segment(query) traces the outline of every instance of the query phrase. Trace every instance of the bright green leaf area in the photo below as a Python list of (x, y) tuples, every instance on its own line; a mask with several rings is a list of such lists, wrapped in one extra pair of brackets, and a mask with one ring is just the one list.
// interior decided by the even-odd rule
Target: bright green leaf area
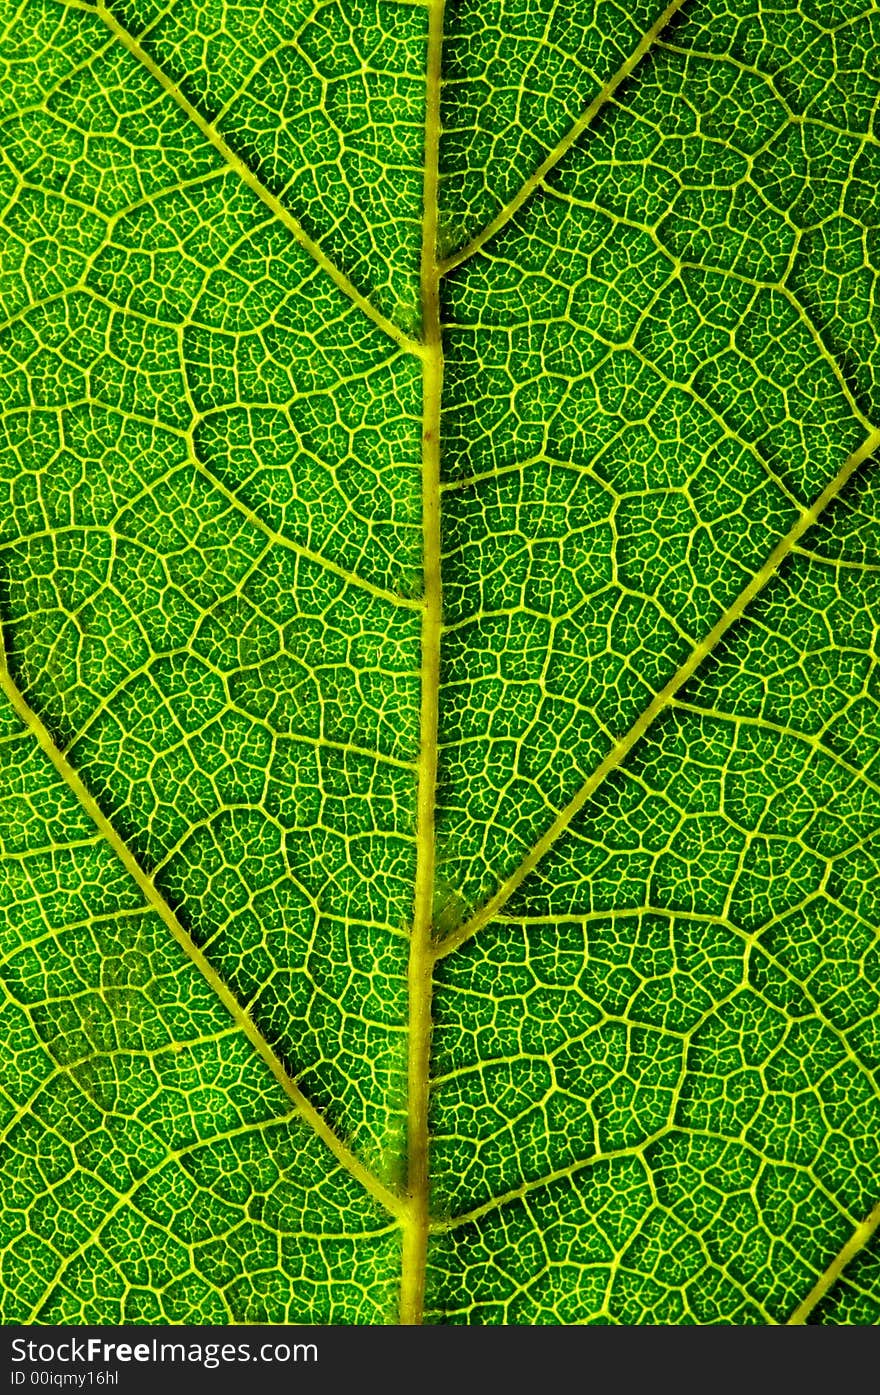
[(0, 1075), (0, 1317), (8, 1323), (878, 1324), (880, 1311), (880, 9), (864, 0), (637, 0), (261, 0), (11, 0), (0, 42), (0, 981), (5, 1051)]

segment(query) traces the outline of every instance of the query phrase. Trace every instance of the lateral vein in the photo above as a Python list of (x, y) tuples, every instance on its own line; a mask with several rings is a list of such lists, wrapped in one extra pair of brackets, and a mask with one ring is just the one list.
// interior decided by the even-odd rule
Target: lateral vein
[(837, 474), (770, 553), (764, 564), (668, 682), (648, 705), (623, 738), (615, 743), (602, 761), (491, 899), (466, 922), (436, 946), (435, 959), (440, 960), (461, 946), (497, 915), (527, 876), (567, 829), (579, 811), (612, 771), (618, 767), (662, 711), (669, 707), (679, 690), (692, 676), (751, 602), (764, 588), (796, 544), (845, 486), (856, 469), (880, 447), (879, 428), (872, 431), (859, 448), (848, 457)]
[(684, 4), (684, 0), (671, 0), (657, 20), (646, 32), (634, 50), (610, 79), (533, 173), (484, 229), (463, 247), (439, 263), (439, 274), (444, 276), (479, 252), (486, 243), (506, 225), (613, 97), (620, 86), (632, 73), (654, 44), (661, 33)]
[[(76, 1248), (66, 1255), (44, 1291), (34, 1304), (27, 1320), (29, 1324), (36, 1323), (48, 1300), (59, 1288), (67, 1271), (87, 1253), (88, 1249), (98, 1241), (109, 1224), (126, 1207), (134, 1207), (142, 1215), (138, 1207), (137, 1194), (158, 1177), (169, 1164), (189, 1157), (220, 1142), (248, 1136), (257, 1129), (260, 1133), (284, 1125), (287, 1115), (266, 1120), (255, 1126), (250, 1124), (222, 1131), (205, 1138), (196, 1139), (176, 1148), (167, 1147), (160, 1160), (134, 1179), (125, 1191), (116, 1191), (113, 1187), (108, 1188), (116, 1198), (97, 1225)], [(234, 1315), (229, 1311), (230, 1324), (234, 1322)]]
[(63, 781), (72, 792), (140, 890), (149, 908), (157, 914), (172, 936), (214, 991), (235, 1022), (267, 1066), (299, 1114), (310, 1126), (342, 1166), (396, 1219), (401, 1219), (402, 1201), (373, 1175), (331, 1129), (287, 1071), (277, 1054), (229, 988), (185, 929), (151, 877), (144, 871), (121, 836), (106, 817), (74, 768), (56, 744), (45, 725), (29, 704), (10, 673), (4, 644), (0, 644), (0, 687)]
[(847, 1265), (864, 1249), (880, 1226), (880, 1202), (879, 1200), (865, 1220), (855, 1227), (853, 1233), (820, 1277), (807, 1296), (795, 1310), (786, 1325), (806, 1325), (813, 1310), (834, 1285)]
[(398, 608), (422, 610), (423, 602), (419, 599), (412, 599), (374, 584), (361, 575), (342, 566), (315, 549), (311, 549), (280, 533), (267, 522), (231, 488), (224, 483), (218, 474), (198, 457), (191, 435), (187, 439), (190, 463), (241, 515), (275, 545), (315, 565), (342, 580), (347, 584), (365, 591), (369, 594)]
[(645, 1150), (669, 1132), (671, 1125), (667, 1122), (637, 1144), (595, 1152), (588, 1157), (575, 1159), (561, 1167), (535, 1178), (525, 1179), (518, 1185), (464, 1212), (432, 1221), (430, 1229), (432, 1234), (442, 1234), (479, 1220), (485, 1216), (556, 1182), (573, 1178), (586, 1169), (613, 1160), (642, 1156)]
[(226, 162), (260, 199), (329, 276), (340, 290), (375, 324), (403, 349), (421, 358), (424, 346), (383, 315), (333, 262), (284, 205), (265, 185), (254, 171), (237, 155), (214, 125), (206, 120), (175, 83), (151, 57), (134, 37), (103, 4), (99, 2), (94, 10), (120, 42), (147, 70), (184, 112)]

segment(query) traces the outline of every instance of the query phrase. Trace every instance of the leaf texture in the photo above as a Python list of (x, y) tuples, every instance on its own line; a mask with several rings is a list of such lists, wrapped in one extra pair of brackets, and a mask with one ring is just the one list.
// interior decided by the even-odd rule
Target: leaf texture
[(0, 38), (0, 373), (0, 684), (0, 920), (5, 1057), (1, 1080), (3, 1317), (6, 1322), (872, 1324), (880, 1320), (880, 544), (880, 315), (880, 11), (862, 1), (621, 6), (608, 0), (377, 0), (227, 5), (224, 0), (21, 0)]

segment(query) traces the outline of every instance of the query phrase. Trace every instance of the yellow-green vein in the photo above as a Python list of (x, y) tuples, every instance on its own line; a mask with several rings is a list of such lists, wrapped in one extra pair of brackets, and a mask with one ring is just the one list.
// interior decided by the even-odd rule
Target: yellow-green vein
[(289, 1074), (277, 1054), (226, 984), (182, 925), (150, 876), (142, 868), (121, 836), (104, 814), (75, 769), (56, 744), (47, 728), (30, 706), (10, 673), (4, 644), (0, 642), (0, 689), (66, 785), (72, 792), (140, 890), (148, 907), (160, 918), (172, 936), (208, 983), (297, 1110), (337, 1160), (393, 1217), (400, 1218), (403, 1209), (401, 1199), (382, 1184), (360, 1161), (326, 1123)]
[(424, 599), (422, 634), (419, 773), (417, 811), (417, 865), (408, 977), (409, 1005), (408, 1036), (407, 1174), (408, 1214), (404, 1229), (400, 1305), (401, 1322), (411, 1326), (422, 1321), (429, 1215), (428, 1109), (431, 1023), (438, 709), (442, 615), (440, 487), (440, 421), (443, 367), (437, 259), (440, 95), (444, 0), (433, 0), (429, 10), (421, 274), (421, 293), (424, 343), (423, 378), (422, 483)]
[(477, 236), (456, 252), (445, 258), (439, 265), (440, 276), (444, 276), (474, 255), (507, 224), (612, 98), (620, 86), (632, 73), (654, 44), (658, 37), (682, 6), (685, 0), (672, 0), (655, 22), (645, 33), (636, 47), (612, 77), (606, 82), (592, 101), (528, 179), (523, 183), (515, 194)]
[(838, 472), (809, 508), (805, 509), (789, 531), (772, 550), (762, 566), (700, 643), (694, 647), (687, 659), (647, 706), (625, 735), (613, 745), (605, 757), (497, 891), (473, 916), (436, 947), (436, 958), (443, 958), (464, 943), (495, 917), (528, 875), (570, 825), (575, 816), (612, 771), (617, 768), (727, 632), (776, 573), (783, 561), (832, 500), (838, 496), (856, 469), (880, 448), (880, 429), (875, 429), (845, 461)]
[(851, 1236), (825, 1270), (804, 1300), (796, 1309), (788, 1321), (787, 1325), (805, 1325), (814, 1309), (830, 1290), (850, 1262), (863, 1250), (880, 1226), (880, 1202), (878, 1202), (864, 1221), (857, 1225)]
[[(65, 1255), (51, 1282), (34, 1305), (27, 1319), (28, 1323), (38, 1323), (40, 1313), (51, 1296), (59, 1287), (66, 1272), (88, 1253), (89, 1249), (96, 1244), (117, 1215), (127, 1206), (137, 1207), (137, 1194), (144, 1189), (173, 1162), (190, 1158), (195, 1154), (220, 1142), (246, 1136), (254, 1130), (252, 1124), (216, 1132), (207, 1138), (190, 1140), (183, 1146), (168, 1149), (159, 1161), (133, 1179), (129, 1187), (123, 1191), (116, 1190), (105, 1181), (104, 1185), (116, 1195), (116, 1200), (106, 1211), (97, 1225), (78, 1246)], [(259, 1127), (261, 1132), (283, 1126), (286, 1116), (264, 1120)], [(221, 1299), (226, 1304), (230, 1324), (236, 1321), (228, 1305), (228, 1298), (221, 1292)]]
[(330, 259), (318, 243), (306, 232), (298, 221), (250, 168), (232, 149), (217, 128), (205, 119), (174, 82), (105, 6), (99, 2), (94, 11), (127, 49), (147, 70), (184, 112), (226, 162), (331, 278), (338, 288), (401, 348), (420, 357), (422, 353), (422, 345), (385, 317)]

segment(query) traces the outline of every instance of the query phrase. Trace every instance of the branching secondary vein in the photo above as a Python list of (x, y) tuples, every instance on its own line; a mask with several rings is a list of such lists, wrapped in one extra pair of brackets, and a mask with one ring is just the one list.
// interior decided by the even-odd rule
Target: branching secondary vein
[(0, 647), (0, 686), (15, 711), (139, 888), (147, 905), (159, 916), (175, 940), (212, 988), (300, 1114), (325, 1144), (336, 1159), (392, 1216), (400, 1217), (402, 1202), (370, 1172), (332, 1130), (288, 1073), (275, 1051), (182, 925), (150, 876), (145, 873), (122, 838), (104, 814), (77, 772), (56, 744), (48, 730), (30, 706), (10, 673), (4, 647)]
[(150, 56), (130, 33), (102, 3), (94, 10), (118, 39), (149, 72), (185, 113), (228, 164), (262, 201), (331, 278), (338, 288), (401, 348), (421, 358), (423, 350), (421, 345), (378, 311), (373, 305), (334, 264), (315, 240), (309, 236), (298, 221), (241, 158), (235, 153), (215, 126), (206, 120), (185, 96), (177, 85)]
[(863, 1222), (857, 1226), (849, 1239), (832, 1261), (803, 1301), (788, 1320), (788, 1325), (806, 1325), (813, 1310), (829, 1291), (840, 1276), (847, 1265), (865, 1248), (880, 1226), (880, 1202), (878, 1202)]
[(645, 33), (637, 46), (534, 172), (483, 230), (463, 247), (443, 260), (438, 268), (442, 277), (472, 257), (507, 224), (612, 98), (620, 86), (632, 73), (682, 6), (685, 0), (672, 0), (655, 22)]
[(840, 493), (858, 467), (880, 448), (880, 429), (875, 429), (846, 460), (837, 474), (772, 551), (763, 565), (699, 645), (695, 646), (688, 658), (646, 708), (624, 737), (616, 743), (530, 851), (487, 903), (437, 947), (436, 956), (439, 960), (457, 949), (493, 919), (543, 857), (566, 830), (582, 807), (612, 771), (616, 769), (724, 636), (776, 573), (783, 561), (824, 510)]

